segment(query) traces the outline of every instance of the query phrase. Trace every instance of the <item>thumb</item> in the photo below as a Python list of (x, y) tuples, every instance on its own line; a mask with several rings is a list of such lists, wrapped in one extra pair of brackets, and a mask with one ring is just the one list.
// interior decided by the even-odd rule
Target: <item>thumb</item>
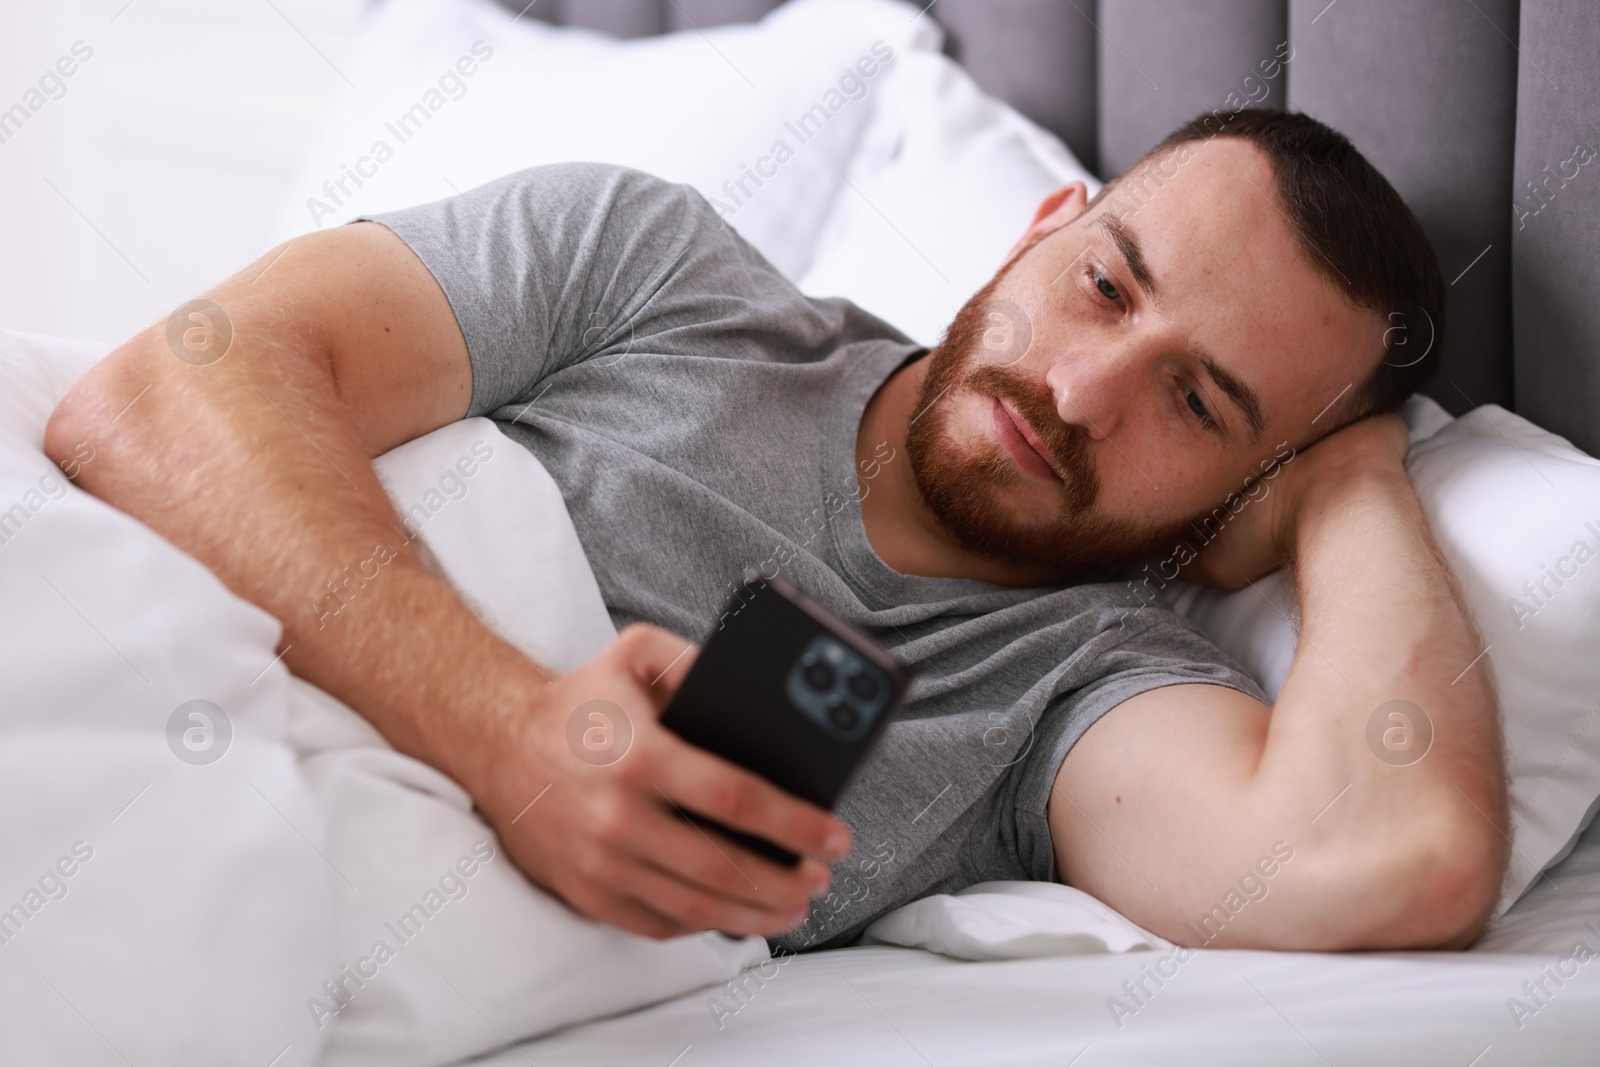
[(663, 628), (641, 622), (625, 627), (614, 644), (615, 653), (621, 657), (624, 668), (631, 674), (658, 713), (663, 710), (686, 676), (698, 656), (699, 646)]

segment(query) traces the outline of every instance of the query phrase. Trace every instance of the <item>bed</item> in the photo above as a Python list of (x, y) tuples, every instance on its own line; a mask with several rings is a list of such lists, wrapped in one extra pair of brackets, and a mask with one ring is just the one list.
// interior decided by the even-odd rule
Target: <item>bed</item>
[[(1579, 1064), (1600, 1062), (1600, 705), (1600, 582), (1591, 567), (1537, 617), (1536, 640), (1509, 625), (1497, 657), (1518, 640), (1543, 648), (1495, 665), (1510, 689), (1532, 691), (1543, 739), (1516, 750), (1526, 782), (1503, 912), (1470, 952), (1330, 955), (1207, 950), (1176, 956), (1169, 944), (1073, 929), (1047, 945), (967, 953), (912, 936), (772, 961), (748, 939), (660, 949), (581, 924), (505, 869), (455, 784), (389, 750), (354, 713), (292, 677), (273, 658), (275, 626), (154, 535), (56, 482), (30, 456), (54, 398), (107, 347), (4, 333), (0, 491), (25, 509), (22, 525), (0, 526), (0, 618), (11, 619), (0, 672), (13, 681), (0, 734), (0, 805), (29, 814), (8, 832), (4, 893), (44, 893), (22, 926), (0, 924), (0, 996), (17, 1011), (0, 1047), (15, 1062), (633, 1064), (797, 1063), (1015, 1064), (1208, 1063)], [(451, 192), (547, 158), (612, 158), (692, 183), (802, 289), (848, 295), (926, 343), (992, 269), (1044, 189), (1113, 177), (1182, 119), (1248, 104), (1303, 109), (1341, 128), (1388, 174), (1428, 227), (1450, 287), (1442, 372), (1407, 410), (1417, 459), (1411, 470), (1456, 565), (1483, 589), (1481, 615), (1554, 554), (1541, 532), (1600, 512), (1600, 185), (1588, 163), (1600, 152), (1600, 12), (1584, 0), (1202, 0), (933, 0), (537, 0), (388, 0), (370, 10), (344, 53), (295, 30), (337, 72), (318, 136), (259, 210), (258, 244)], [(611, 632), (571, 526), (516, 519), (563, 510), (535, 464), (479, 419), (384, 456), (379, 469), (397, 505), (426, 499), (461, 456), (494, 457), (429, 517), (428, 542), (501, 632), (555, 667), (579, 661)], [(1293, 651), (1293, 632), (1263, 608), (1196, 594), (1180, 606), (1273, 688)], [(464, 872), (432, 926), (343, 1003), (327, 992), (390, 917), (451, 869)], [(517, 523), (572, 565), (536, 573), (482, 530)], [(835, 89), (841, 102), (791, 157), (774, 163), (773, 142)], [(503, 594), (510, 573), (565, 605), (557, 626)], [(1500, 464), (1463, 503), (1464, 453)], [(544, 961), (512, 960), (512, 945), (537, 945)]]

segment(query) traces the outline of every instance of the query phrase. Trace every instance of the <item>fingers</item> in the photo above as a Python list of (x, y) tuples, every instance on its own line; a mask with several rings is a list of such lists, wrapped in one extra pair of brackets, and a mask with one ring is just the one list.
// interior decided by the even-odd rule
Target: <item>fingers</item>
[(809, 908), (809, 900), (825, 892), (832, 878), (826, 865), (810, 857), (791, 867), (761, 856), (713, 829), (689, 821), (675, 805), (662, 813), (661, 825), (653, 825), (633, 844), (636, 854), (698, 889), (767, 911), (780, 920)]
[(843, 823), (829, 813), (790, 794), (742, 768), (684, 742), (664, 730), (650, 739), (657, 750), (648, 761), (653, 783), (667, 799), (690, 812), (769, 841), (798, 854), (829, 860), (841, 859), (850, 852), (850, 833)]
[[(770, 935), (792, 928), (809, 914), (811, 897), (820, 895), (828, 885), (828, 869), (813, 859), (789, 868), (749, 853), (721, 834), (690, 824), (656, 793), (656, 800), (604, 808), (584, 835), (586, 844), (560, 878), (564, 897), (578, 910), (605, 921), (617, 922), (613, 912), (627, 916), (629, 930), (651, 936), (669, 937), (709, 929), (740, 935)], [(636, 907), (619, 908), (615, 895), (631, 898)]]
[(652, 907), (641, 902), (639, 896), (608, 888), (593, 887), (585, 892), (568, 897), (568, 902), (581, 913), (592, 919), (610, 924), (636, 935), (661, 940), (685, 936), (709, 929), (703, 926), (690, 926), (662, 914)]
[(768, 936), (782, 932), (802, 922), (809, 913), (809, 900), (795, 908), (777, 911), (710, 893), (680, 880), (674, 873), (642, 861), (618, 865), (607, 882), (638, 900), (648, 902), (648, 907), (671, 922), (692, 930), (714, 930), (737, 936)]
[(681, 808), (649, 781), (639, 790), (630, 781), (628, 792), (592, 810), (585, 835), (597, 850), (590, 855), (607, 857), (606, 866), (614, 870), (614, 856), (651, 864), (694, 890), (768, 913), (775, 927), (809, 905), (810, 899), (826, 891), (830, 878), (827, 867), (812, 858), (792, 867), (758, 855), (724, 835), (688, 821)]

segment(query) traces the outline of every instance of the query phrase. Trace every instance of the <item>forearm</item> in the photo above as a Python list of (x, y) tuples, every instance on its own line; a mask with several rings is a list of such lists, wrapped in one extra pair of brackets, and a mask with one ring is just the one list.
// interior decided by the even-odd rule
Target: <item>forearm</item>
[(80, 472), (78, 484), (140, 519), (212, 569), (233, 591), (282, 620), (284, 659), (291, 669), (358, 709), (399, 749), (428, 760), (464, 781), (473, 775), (474, 746), (463, 742), (494, 728), (485, 718), (508, 705), (507, 687), (541, 685), (538, 670), (482, 626), (444, 580), (432, 573), (382, 490), (369, 458), (372, 450), (338, 392), (319, 308), (296, 305), (293, 294), (233, 281), (214, 294), (231, 316), (235, 337), (224, 359), (198, 367), (175, 358), (159, 325), (120, 347), (74, 388), (52, 419), (46, 449), (66, 456), (77, 441), (91, 441), (97, 458)]
[(1396, 789), (1454, 782), (1476, 802), (1498, 806), (1503, 800), (1499, 731), (1488, 661), (1446, 564), (1433, 541), (1419, 503), (1403, 474), (1371, 474), (1313, 489), (1299, 509), (1292, 569), (1301, 610), (1300, 647), (1275, 711), (1267, 756), (1275, 746), (1314, 747), (1331, 699), (1336, 722), (1356, 740), (1348, 754), (1357, 767), (1368, 771), (1373, 753), (1365, 741), (1368, 719), (1381, 705), (1400, 699), (1417, 705), (1432, 723), (1432, 744), (1425, 754), (1388, 747), (1388, 764), (1415, 767), (1415, 774), (1382, 776)]
[[(1259, 787), (1304, 809), (1307, 870), (1320, 868), (1324, 881), (1357, 870), (1385, 885), (1368, 885), (1367, 919), (1377, 933), (1390, 918), (1409, 914), (1406, 894), (1434, 889), (1429, 873), (1460, 860), (1462, 870), (1488, 868), (1496, 883), (1505, 859), (1506, 796), (1494, 691), (1486, 657), (1408, 481), (1397, 465), (1391, 470), (1365, 468), (1330, 473), (1304, 486), (1295, 510), (1292, 571), (1301, 608), (1300, 647), (1273, 714), (1257, 774)], [(1383, 859), (1384, 866), (1364, 869), (1365, 856)], [(1477, 854), (1486, 848), (1493, 854), (1488, 864)], [(1393, 850), (1373, 846), (1382, 837)]]

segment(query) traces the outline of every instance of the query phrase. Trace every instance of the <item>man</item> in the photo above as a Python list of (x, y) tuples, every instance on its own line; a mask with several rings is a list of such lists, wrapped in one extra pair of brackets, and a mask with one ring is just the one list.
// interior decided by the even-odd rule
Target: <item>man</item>
[[(1080, 183), (1049, 196), (995, 279), (966, 306), (931, 355), (845, 301), (805, 299), (689, 190), (617, 168), (578, 164), (523, 172), (452, 200), (297, 239), (207, 294), (233, 326), (226, 357), (199, 367), (175, 358), (157, 327), (124, 344), (76, 385), (52, 418), (47, 445), (53, 456), (88, 438), (100, 456), (79, 483), (147, 522), (283, 621), (286, 662), (369, 718), (394, 745), (461, 781), (525, 873), (585, 914), (655, 938), (708, 929), (767, 935), (789, 949), (839, 944), (906, 900), (995, 878), (1058, 879), (1094, 894), (1158, 933), (1187, 944), (1323, 949), (1461, 945), (1475, 937), (1492, 908), (1505, 856), (1506, 799), (1493, 692), (1479, 645), (1402, 470), (1406, 433), (1390, 410), (1425, 378), (1433, 363), (1398, 354), (1397, 313), (1438, 323), (1442, 289), (1427, 238), (1388, 183), (1340, 136), (1305, 116), (1243, 111), (1219, 132), (1188, 125), (1090, 204)], [(887, 643), (915, 672), (913, 697), (832, 817), (675, 738), (655, 721), (745, 567), (783, 574)], [(454, 420), (481, 413), (534, 453), (558, 482), (621, 636), (584, 667), (556, 677), (487, 630), (402, 532), (369, 458)], [(1176, 568), (1233, 589), (1286, 564), (1300, 596), (1301, 648), (1275, 707), (1239, 669), (1153, 598)], [(577, 760), (565, 740), (570, 715), (590, 700), (610, 700), (631, 720), (633, 747), (608, 767)], [(328, 578), (381, 544), (397, 557), (334, 617), (316, 605)], [(1395, 705), (1432, 738), (1420, 761), (1381, 759), (1368, 725)], [(684, 820), (687, 811), (774, 841), (805, 857), (790, 870)], [(1117, 569), (1166, 555), (1131, 580)]]

